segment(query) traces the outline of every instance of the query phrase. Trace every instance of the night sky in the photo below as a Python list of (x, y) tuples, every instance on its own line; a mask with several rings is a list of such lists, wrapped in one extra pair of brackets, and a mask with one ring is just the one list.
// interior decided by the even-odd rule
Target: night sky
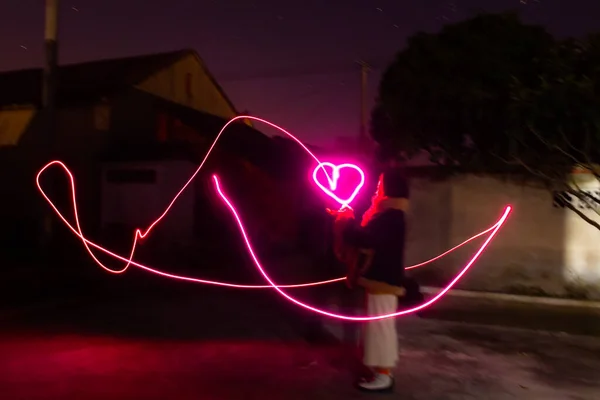
[[(357, 135), (359, 116), (359, 69), (354, 60), (363, 59), (376, 67), (370, 77), (370, 97), (375, 96), (381, 70), (404, 45), (407, 37), (418, 31), (436, 31), (445, 23), (462, 20), (480, 11), (520, 10), (525, 21), (544, 25), (557, 36), (577, 36), (600, 29), (600, 0), (458, 0), (451, 2), (439, 0), (119, 0), (62, 0), (60, 22), (60, 63), (69, 63), (104, 58), (112, 58), (189, 48), (197, 50), (238, 108), (280, 124), (314, 144), (329, 144), (336, 136)], [(19, 69), (43, 65), (44, 0), (3, 0), (0, 4), (0, 70)]]

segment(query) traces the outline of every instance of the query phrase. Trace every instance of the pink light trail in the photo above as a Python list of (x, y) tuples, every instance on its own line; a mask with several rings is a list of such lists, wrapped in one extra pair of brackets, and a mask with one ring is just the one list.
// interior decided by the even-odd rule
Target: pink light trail
[[(167, 215), (177, 200), (195, 178), (202, 169), (208, 158), (222, 135), (228, 127), (228, 126), (236, 121), (247, 119), (258, 121), (279, 130), (297, 143), (319, 164), (322, 162), (301, 141), (292, 134), (283, 128), (271, 122), (261, 118), (243, 115), (230, 119), (221, 129), (215, 138), (197, 169), (174, 197), (173, 199), (159, 217), (144, 231), (140, 229), (135, 230), (133, 243), (129, 258), (124, 260), (120, 257), (118, 257), (126, 263), (122, 269), (116, 270), (107, 267), (94, 255), (89, 246), (91, 243), (83, 241), (85, 248), (97, 264), (110, 273), (119, 274), (125, 272), (132, 263), (136, 248), (139, 240), (147, 237), (155, 226)], [(44, 171), (50, 166), (60, 162), (65, 170), (69, 170), (59, 161), (53, 161), (42, 168), (39, 172), (36, 178), (37, 187), (41, 190), (39, 178)], [(335, 185), (323, 166), (323, 170), (328, 178), (330, 186)], [(44, 193), (44, 197), (52, 204), (52, 203)], [(79, 229), (78, 216), (77, 219), (77, 224)], [(56, 212), (56, 207), (53, 207)]]
[[(295, 288), (320, 285), (342, 281), (345, 277), (337, 278), (324, 281), (290, 285), (276, 285), (264, 271), (251, 246), (242, 222), (233, 205), (221, 190), (216, 176), (213, 177), (218, 193), (231, 210), (237, 222), (246, 244), (247, 248), (257, 267), (269, 285), (246, 285), (206, 280), (166, 273), (133, 261), (138, 240), (147, 237), (151, 231), (168, 213), (179, 197), (200, 171), (226, 128), (235, 121), (241, 119), (249, 119), (262, 122), (283, 132), (299, 144), (318, 164), (314, 174), (321, 167), (328, 178), (330, 189), (335, 190), (341, 167), (333, 168), (334, 176), (330, 177), (325, 168), (326, 163), (321, 163), (317, 157), (298, 139), (284, 129), (270, 122), (260, 118), (249, 116), (238, 116), (227, 122), (218, 134), (207, 152), (198, 168), (176, 195), (164, 211), (144, 232), (140, 229), (136, 229), (129, 259), (117, 254), (85, 238), (81, 228), (77, 207), (74, 177), (62, 161), (53, 161), (44, 166), (38, 173), (36, 177), (36, 183), (42, 195), (61, 219), (73, 233), (81, 239), (84, 246), (95, 262), (108, 272), (118, 274), (125, 272), (129, 266), (133, 265), (152, 273), (171, 278), (186, 281), (227, 287), (252, 289), (273, 288), (291, 302), (317, 313), (336, 318), (359, 321), (363, 321), (393, 317), (402, 315), (422, 309), (432, 304), (444, 295), (464, 274), (481, 254), (498, 231), (510, 213), (511, 207), (507, 207), (503, 216), (496, 224), (447, 251), (429, 260), (407, 268), (411, 269), (433, 262), (486, 233), (491, 233), (477, 253), (450, 284), (450, 285), (429, 301), (415, 308), (397, 313), (383, 316), (357, 317), (351, 317), (330, 313), (300, 302), (282, 291), (281, 288)], [(40, 183), (40, 177), (48, 168), (55, 165), (60, 166), (67, 174), (70, 182), (74, 216), (76, 228), (66, 219), (43, 190)], [(94, 248), (126, 263), (122, 269), (114, 270), (107, 267), (96, 257), (91, 248)], [(348, 205), (357, 194), (353, 194), (346, 202), (337, 200), (343, 206)], [(364, 175), (358, 167), (354, 166), (361, 172), (362, 181), (355, 193), (357, 193), (364, 182)]]
[[(196, 283), (243, 289), (270, 289), (273, 285), (249, 285), (207, 280), (168, 273), (155, 269), (127, 258), (111, 251), (86, 238), (83, 233), (79, 219), (74, 176), (64, 163), (60, 161), (52, 161), (42, 168), (38, 174), (36, 179), (37, 187), (42, 195), (57, 215), (63, 222), (82, 242), (95, 261), (102, 266), (97, 258), (91, 251), (90, 247), (102, 252), (114, 258), (144, 270), (148, 272), (174, 279)], [(58, 166), (64, 170), (69, 180), (71, 192), (71, 198), (75, 223), (76, 227), (68, 221), (44, 191), (39, 180), (44, 171), (53, 166)], [(469, 238), (443, 253), (428, 260), (412, 266), (406, 267), (406, 269), (411, 269), (426, 265), (436, 261), (459, 248), (484, 235), (492, 231), (498, 226), (499, 222), (495, 224), (483, 231)], [(321, 281), (298, 284), (284, 285), (278, 285), (278, 287), (287, 288), (298, 288), (316, 286), (343, 281), (347, 277), (340, 277), (332, 279)]]
[(369, 321), (378, 320), (395, 317), (412, 313), (425, 308), (435, 303), (459, 281), (479, 257), (487, 246), (503, 225), (511, 211), (511, 206), (507, 206), (502, 216), (498, 221), (489, 236), (468, 263), (452, 281), (441, 291), (435, 296), (426, 302), (418, 306), (398, 312), (373, 316), (351, 316), (334, 313), (311, 306), (296, 299), (285, 292), (273, 282), (262, 266), (253, 249), (248, 236), (244, 228), (243, 223), (232, 202), (230, 201), (221, 188), (217, 175), (213, 177), (218, 193), (229, 208), (235, 219), (239, 229), (244, 239), (247, 249), (260, 273), (268, 283), (284, 297), (288, 300), (299, 306), (319, 314), (333, 318), (352, 321)]

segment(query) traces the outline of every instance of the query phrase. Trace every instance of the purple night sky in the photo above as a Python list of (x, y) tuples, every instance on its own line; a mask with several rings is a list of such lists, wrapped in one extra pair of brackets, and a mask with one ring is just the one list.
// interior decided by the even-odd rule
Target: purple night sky
[[(192, 48), (196, 49), (240, 110), (250, 110), (253, 115), (266, 118), (291, 130), (303, 139), (316, 144), (329, 144), (336, 136), (357, 135), (359, 115), (359, 70), (354, 61), (360, 58), (376, 66), (370, 78), (370, 98), (375, 96), (381, 70), (404, 45), (406, 37), (418, 31), (435, 31), (445, 23), (462, 20), (482, 9), (486, 11), (521, 10), (525, 21), (543, 24), (557, 36), (577, 36), (600, 29), (600, 0), (458, 0), (451, 2), (440, 0), (184, 0), (61, 0), (60, 31), (60, 63), (66, 63)], [(19, 69), (43, 65), (44, 0), (5, 0), (0, 3), (0, 70)]]

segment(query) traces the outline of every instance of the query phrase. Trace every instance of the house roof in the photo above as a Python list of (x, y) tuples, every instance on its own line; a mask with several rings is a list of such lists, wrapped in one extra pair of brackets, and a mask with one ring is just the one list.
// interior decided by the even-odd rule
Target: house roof
[[(154, 73), (185, 57), (192, 55), (196, 58), (206, 74), (234, 110), (233, 105), (206, 67), (203, 61), (195, 51), (190, 49), (186, 49), (172, 52), (96, 61), (60, 66), (58, 74), (58, 101), (64, 104), (73, 101), (96, 100), (101, 97), (110, 95), (140, 83)], [(42, 95), (43, 69), (26, 69), (0, 73), (0, 107), (19, 105), (41, 105)]]
[[(240, 120), (228, 126), (218, 143), (216, 148), (225, 149), (229, 154), (234, 154), (264, 169), (270, 169), (269, 162), (273, 155), (273, 142), (271, 138)], [(160, 107), (160, 109), (195, 131), (203, 137), (211, 141), (215, 139), (220, 130), (224, 127), (228, 120), (208, 113), (202, 112), (155, 96), (154, 104)], [(177, 144), (156, 143), (147, 147), (140, 146), (138, 142), (127, 144), (121, 144), (119, 148), (106, 155), (104, 159), (113, 160), (128, 160), (133, 157), (139, 160), (150, 160), (180, 157), (190, 158), (198, 162), (187, 145), (183, 147)]]
[[(271, 143), (271, 139), (263, 133), (256, 129), (246, 124), (243, 120), (239, 120), (228, 126), (221, 137), (217, 146), (221, 146), (229, 151), (245, 157), (258, 165), (269, 155)], [(177, 118), (184, 124), (194, 129), (205, 137), (214, 140), (221, 129), (222, 129), (229, 120), (203, 112), (178, 104), (164, 100), (160, 100), (157, 104), (161, 104), (163, 109), (173, 116)]]

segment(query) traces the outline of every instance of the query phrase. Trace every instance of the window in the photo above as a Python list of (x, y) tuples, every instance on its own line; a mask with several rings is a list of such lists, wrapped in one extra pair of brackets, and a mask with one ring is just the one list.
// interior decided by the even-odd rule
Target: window
[(156, 170), (148, 169), (114, 169), (108, 171), (106, 175), (106, 179), (108, 183), (123, 184), (129, 184), (133, 183), (140, 184), (152, 184), (156, 183), (157, 179), (157, 174)]

